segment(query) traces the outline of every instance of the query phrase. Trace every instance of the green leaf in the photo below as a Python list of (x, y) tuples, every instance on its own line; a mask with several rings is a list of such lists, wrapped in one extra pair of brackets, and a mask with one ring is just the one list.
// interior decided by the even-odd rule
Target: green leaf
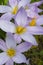
[(3, 0), (3, 4), (5, 5), (8, 4), (8, 0)]
[(41, 0), (31, 0), (32, 4), (33, 2), (37, 2)]
[(0, 5), (6, 5), (8, 2), (8, 0), (0, 0)]
[(5, 39), (6, 33), (0, 29), (0, 38)]
[(43, 57), (43, 49), (41, 52), (40, 50), (40, 55), (42, 55)]

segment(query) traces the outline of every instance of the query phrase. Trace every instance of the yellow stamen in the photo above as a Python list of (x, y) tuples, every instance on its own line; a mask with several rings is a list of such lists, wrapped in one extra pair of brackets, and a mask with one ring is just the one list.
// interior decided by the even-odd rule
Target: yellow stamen
[(27, 5), (25, 6), (25, 10), (29, 9)]
[(13, 9), (12, 14), (16, 14), (18, 10), (18, 6), (15, 6)]
[(6, 51), (8, 56), (12, 58), (12, 57), (16, 55), (16, 50), (15, 50), (11, 48)]
[(16, 27), (16, 32), (17, 34), (21, 34), (25, 32), (26, 32), (26, 28), (22, 27), (23, 26), (20, 26)]
[(28, 24), (31, 26), (36, 26), (36, 19), (32, 19), (32, 21)]

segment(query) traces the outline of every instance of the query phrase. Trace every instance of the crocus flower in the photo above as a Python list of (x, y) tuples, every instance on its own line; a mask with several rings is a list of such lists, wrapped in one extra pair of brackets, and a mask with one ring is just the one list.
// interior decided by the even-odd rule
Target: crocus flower
[[(2, 17), (3, 19), (11, 20), (11, 18), (13, 18), (21, 7), (23, 7), (26, 10), (28, 16), (31, 17), (32, 13), (33, 15), (38, 16), (38, 14), (37, 13), (35, 13), (35, 11), (33, 11), (35, 9), (35, 10), (39, 10), (37, 8), (38, 5), (40, 5), (42, 3), (42, 1), (36, 2), (36, 3), (32, 3), (32, 4), (30, 4), (31, 0), (9, 0), (9, 4), (10, 6), (0, 5), (0, 13), (6, 13)], [(31, 10), (31, 8), (33, 8), (34, 7), (34, 9)], [(36, 4), (37, 6), (34, 5)], [(28, 5), (30, 5), (28, 6)], [(29, 7), (31, 7), (29, 8)], [(34, 7), (35, 6), (35, 7)], [(35, 9), (36, 8), (36, 9)]]
[[(25, 8), (20, 8), (20, 9), (17, 14), (15, 18), (16, 21), (15, 24), (11, 22), (9, 22), (5, 20), (0, 20), (1, 24), (0, 22), (0, 27), (3, 31), (8, 32), (15, 33), (14, 36), (15, 39), (16, 37), (16, 41), (19, 40), (20, 40), (19, 43), (21, 40), (22, 39), (33, 44), (33, 45), (37, 45), (37, 43), (35, 39), (31, 34), (32, 33), (35, 32), (36, 35), (36, 32), (39, 36), (41, 34), (42, 36), (43, 32), (43, 28), (39, 26), (40, 27), (36, 26), (32, 28), (33, 29), (31, 33), (30, 34), (29, 28), (28, 27), (30, 27), (31, 30), (31, 27), (32, 26), (25, 26), (27, 25), (27, 15), (24, 9)], [(21, 12), (22, 12), (22, 13), (21, 14)]]
[(36, 17), (36, 19), (39, 15), (37, 14), (43, 11), (43, 10), (38, 8), (38, 6), (42, 4), (42, 1), (38, 1), (40, 2), (36, 2), (28, 4), (25, 8), (27, 9), (25, 9), (27, 13), (27, 16), (32, 18)]
[(32, 45), (29, 43), (29, 44), (26, 42), (20, 43), (22, 44), (17, 45), (12, 34), (11, 33), (7, 33), (6, 38), (6, 40), (4, 42), (1, 38), (0, 41), (0, 49), (4, 51), (0, 53), (0, 65), (7, 63), (5, 64), (8, 65), (13, 65), (13, 62), (18, 63), (27, 63), (27, 60), (25, 56), (23, 56), (25, 55), (21, 53), (24, 52), (30, 49)]
[(41, 15), (37, 18), (33, 17), (35, 18), (28, 18), (28, 24), (27, 25), (32, 27), (33, 26), (38, 26), (43, 25), (43, 15)]
[(8, 19), (9, 20), (16, 15), (16, 14), (21, 6), (23, 6), (23, 7), (31, 1), (29, 0), (18, 0), (20, 1), (14, 0), (9, 0), (9, 5), (11, 6), (0, 5), (0, 13), (5, 13), (3, 17), (6, 17), (3, 19)]
[[(39, 12), (42, 12), (43, 10), (39, 9), (38, 6), (40, 6), (42, 4), (42, 1), (34, 2), (34, 3), (30, 3), (31, 2), (31, 0), (30, 1), (29, 3), (27, 3), (24, 7), (25, 11), (27, 12), (27, 15), (28, 17), (31, 17), (31, 18), (38, 17), (39, 15), (38, 14)], [(23, 0), (19, 1), (20, 3), (19, 5), (20, 5), (20, 7), (23, 6), (25, 3), (22, 2)], [(24, 0), (25, 1), (25, 0)]]

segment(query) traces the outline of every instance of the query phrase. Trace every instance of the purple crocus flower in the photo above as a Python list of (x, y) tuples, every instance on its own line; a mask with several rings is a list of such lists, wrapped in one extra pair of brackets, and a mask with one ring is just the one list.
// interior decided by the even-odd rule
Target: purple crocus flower
[(13, 62), (18, 63), (24, 63), (28, 64), (28, 62), (25, 56), (23, 56), (25, 55), (21, 53), (24, 52), (30, 49), (32, 45), (29, 43), (29, 44), (26, 42), (24, 42), (18, 45), (17, 44), (14, 39), (13, 35), (11, 33), (7, 33), (6, 38), (6, 40), (4, 42), (1, 38), (0, 41), (0, 49), (4, 51), (5, 52), (0, 53), (0, 65), (7, 63), (5, 64), (8, 65), (13, 65)]
[[(11, 20), (11, 18), (12, 18), (17, 14), (18, 10), (22, 7), (26, 10), (28, 16), (31, 17), (31, 15), (39, 16), (38, 15), (37, 11), (36, 13), (35, 11), (37, 10), (38, 12), (38, 8), (36, 7), (42, 3), (42, 1), (41, 1), (34, 3), (30, 4), (31, 0), (9, 0), (9, 5), (11, 6), (0, 5), (0, 13), (6, 13), (0, 18), (4, 19)], [(31, 8), (35, 7), (34, 8), (34, 9)], [(37, 6), (35, 6), (36, 4)], [(34, 10), (34, 11), (33, 11), (33, 10)]]
[(37, 17), (32, 18), (28, 18), (27, 26), (32, 26), (30, 27), (34, 26), (38, 26), (43, 25), (43, 15), (40, 15), (40, 16), (36, 18)]
[(20, 0), (22, 1), (18, 0), (20, 1), (14, 0), (9, 0), (9, 5), (11, 6), (1, 5), (0, 6), (0, 13), (5, 13), (3, 17), (1, 18), (5, 17), (3, 18), (9, 20), (14, 16), (15, 16), (21, 6), (25, 7), (26, 4), (30, 3), (30, 0)]
[[(43, 27), (39, 26), (35, 26), (31, 27), (32, 26), (26, 26), (27, 24), (28, 19), (27, 21), (27, 15), (24, 9), (25, 8), (20, 8), (20, 9), (17, 14), (15, 18), (16, 23), (15, 24), (6, 20), (0, 20), (1, 24), (0, 22), (0, 27), (3, 31), (8, 32), (15, 33), (14, 36), (14, 37), (18, 43), (18, 39), (20, 43), (21, 39), (22, 39), (33, 44), (33, 45), (37, 45), (37, 43), (35, 39), (31, 33), (34, 33), (35, 33), (35, 35), (39, 34), (37, 35), (42, 35), (43, 33)], [(28, 30), (31, 30), (32, 28), (32, 31), (31, 32)], [(21, 12), (22, 12), (22, 13), (21, 14)], [(29, 29), (29, 27), (30, 27), (30, 28)]]
[(38, 6), (42, 4), (42, 1), (37, 2), (31, 3), (30, 3), (27, 5), (25, 11), (26, 9), (27, 15), (27, 16), (32, 18), (36, 17), (36, 19), (39, 15), (37, 14), (43, 11), (43, 10), (38, 8)]

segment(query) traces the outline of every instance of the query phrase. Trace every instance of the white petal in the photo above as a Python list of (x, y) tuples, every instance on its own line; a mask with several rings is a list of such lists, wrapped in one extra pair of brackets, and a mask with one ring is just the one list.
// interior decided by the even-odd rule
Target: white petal
[(41, 15), (36, 21), (37, 25), (43, 25), (43, 15)]
[(18, 12), (15, 18), (15, 20), (19, 26), (25, 26), (27, 22), (27, 15), (24, 9), (21, 7)]
[(21, 35), (21, 37), (22, 39), (28, 42), (29, 42), (34, 45), (37, 45), (37, 43), (34, 37), (30, 34), (28, 33), (30, 32), (27, 32)]
[(4, 20), (0, 20), (1, 24), (0, 22), (0, 27), (3, 31), (8, 32), (14, 33), (15, 31), (15, 26), (12, 22)]
[(32, 3), (31, 5), (38, 6), (40, 6), (43, 2), (43, 1), (40, 0), (40, 1)]
[(6, 51), (7, 48), (5, 43), (1, 38), (0, 41), (0, 49), (4, 51)]
[(12, 58), (14, 62), (19, 63), (26, 63), (26, 57), (24, 55), (19, 53), (20, 54), (18, 54)]
[(1, 18), (1, 19), (10, 21), (13, 17), (14, 15), (10, 13), (6, 13), (2, 15)]
[(0, 54), (0, 65), (6, 63), (9, 59), (9, 58), (6, 54), (5, 52), (1, 53)]
[(0, 5), (0, 13), (12, 12), (11, 11), (12, 9), (8, 6)]
[(9, 4), (12, 8), (16, 6), (17, 4), (17, 0), (9, 0)]
[(6, 38), (6, 44), (8, 48), (15, 48), (16, 46), (16, 42), (15, 42), (13, 34), (9, 33), (7, 33)]
[(26, 64), (29, 65), (29, 59), (27, 59)]
[(31, 0), (21, 0), (18, 5), (19, 9), (21, 7), (25, 7), (26, 5), (30, 3)]
[(43, 27), (39, 26), (28, 26), (27, 28), (29, 33), (33, 35), (43, 35)]
[(6, 62), (6, 64), (4, 65), (14, 65), (13, 61), (10, 59)]
[(27, 42), (26, 42), (19, 44), (17, 47), (17, 51), (22, 52), (23, 52), (27, 51), (31, 48), (32, 44)]
[(36, 17), (36, 18), (40, 16), (37, 14), (37, 13), (30, 9), (28, 9), (27, 11), (26, 9), (27, 15), (27, 16), (32, 18)]
[(42, 9), (37, 8), (37, 12), (39, 13), (43, 11)]
[(18, 34), (14, 34), (14, 38), (17, 44), (18, 43), (19, 44), (22, 40), (20, 36)]

